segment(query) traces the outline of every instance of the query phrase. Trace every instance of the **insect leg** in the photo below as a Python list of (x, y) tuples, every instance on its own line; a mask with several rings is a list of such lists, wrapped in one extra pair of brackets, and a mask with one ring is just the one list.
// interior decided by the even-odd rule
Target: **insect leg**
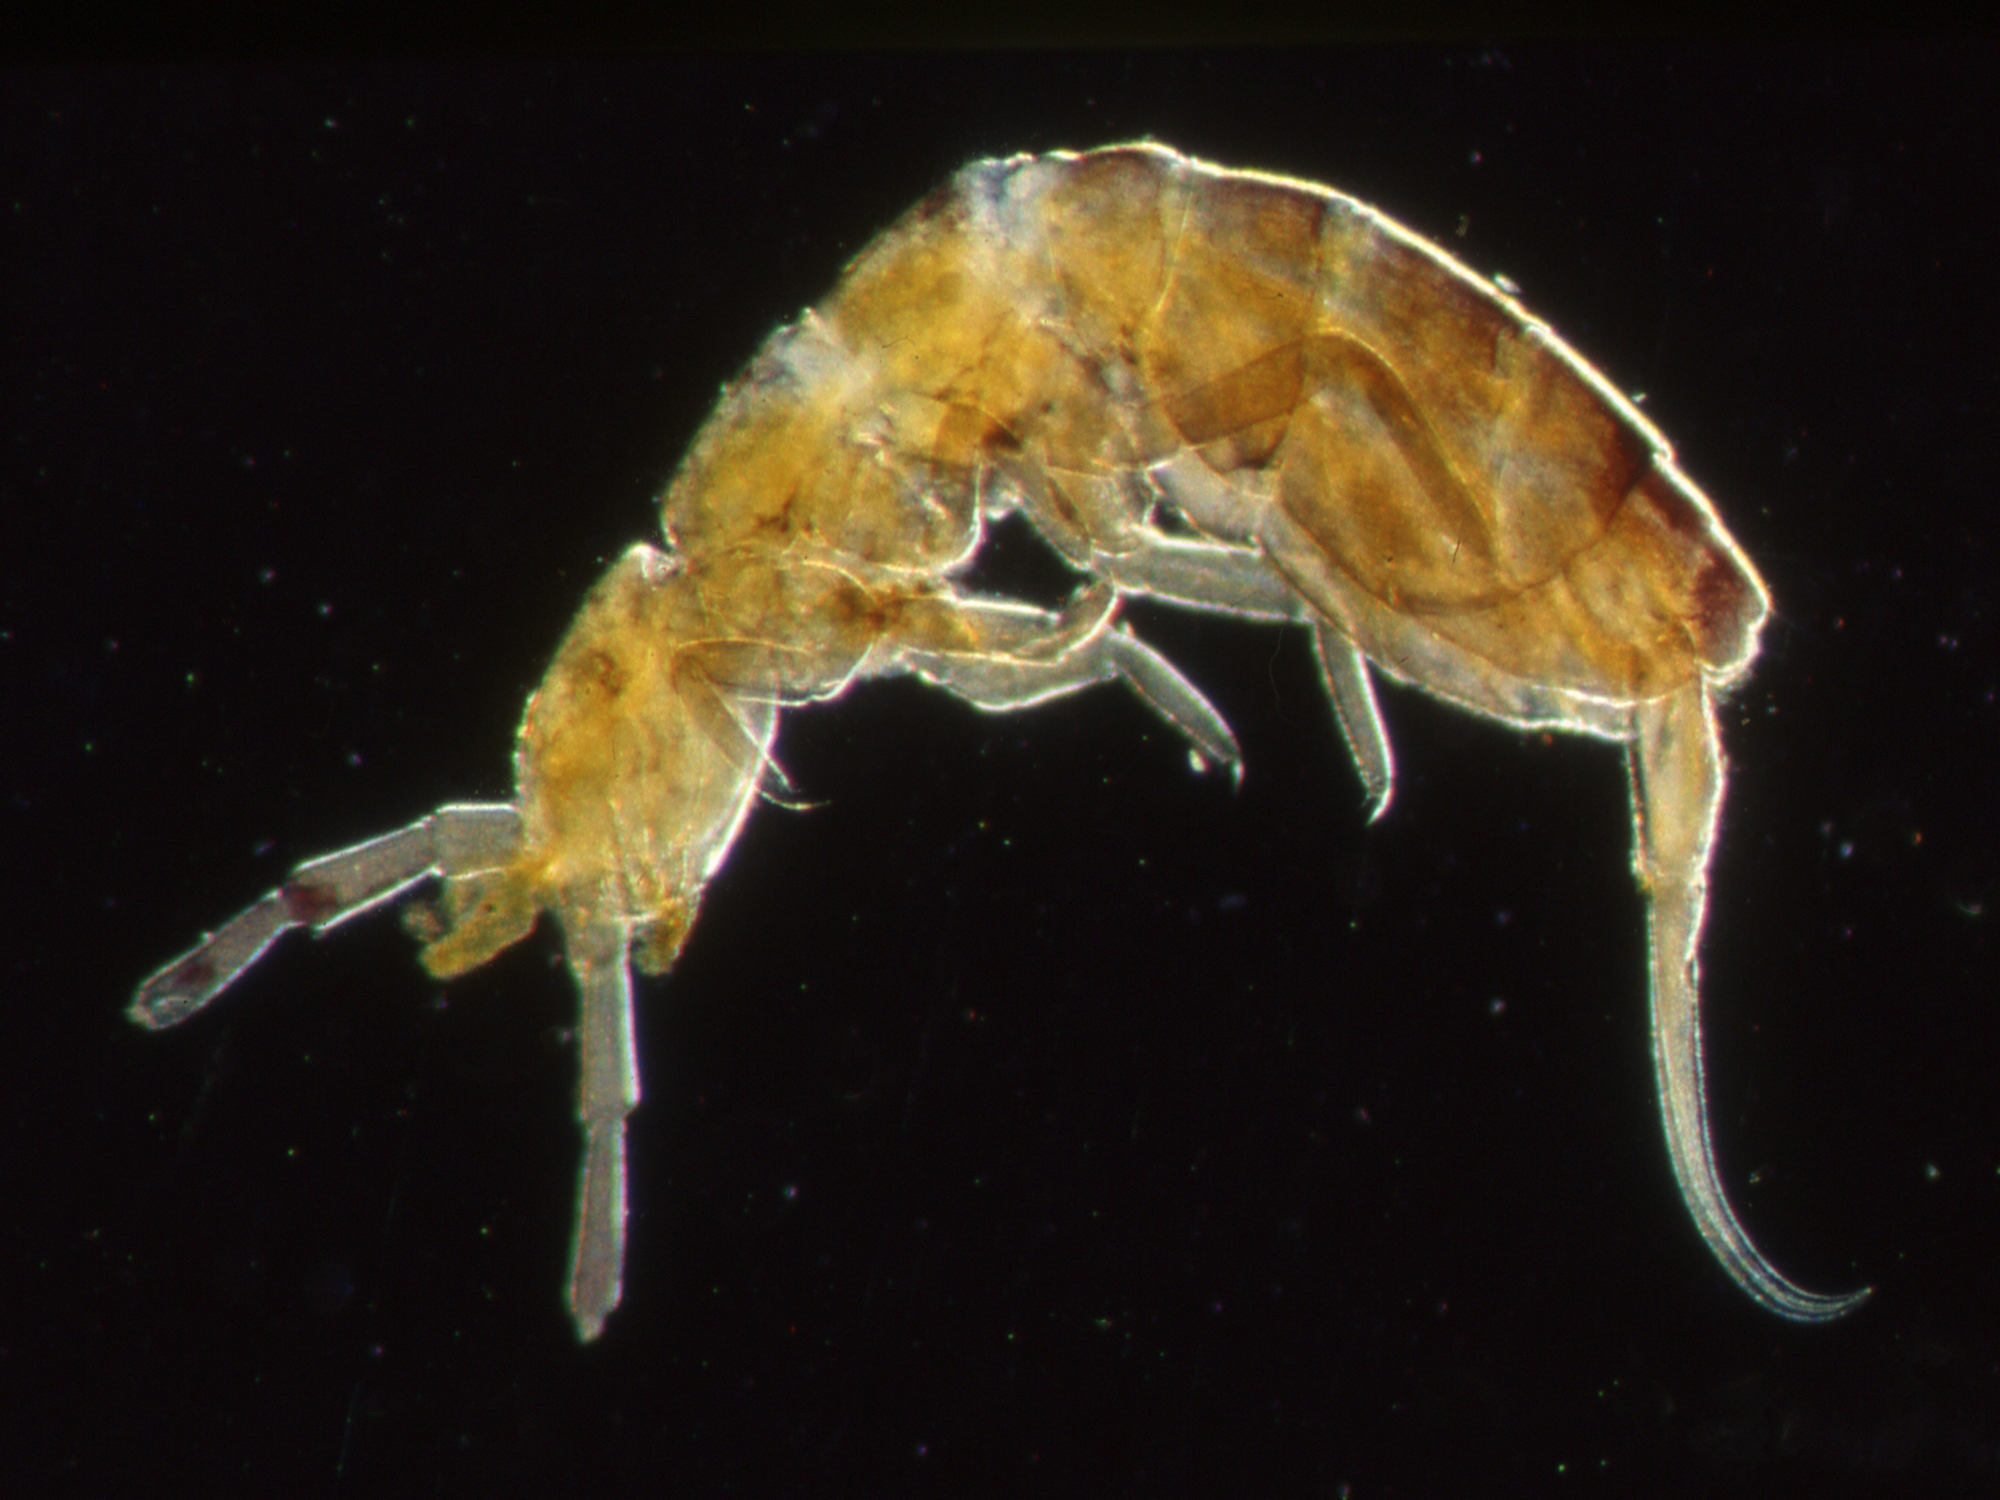
[(1355, 643), (1321, 618), (1313, 623), (1314, 644), (1326, 688), (1367, 795), (1371, 824), (1385, 813), (1393, 792), (1394, 760), (1375, 698), (1366, 658)]
[(579, 1181), (569, 1297), (571, 1314), (581, 1340), (595, 1339), (621, 1296), (626, 1217), (625, 1120), (640, 1098), (633, 1034), (627, 931), (623, 923), (565, 909), (563, 920), (567, 956), (579, 994), (581, 1063), (578, 1112), (585, 1134), (584, 1158)]
[(1324, 685), (1365, 788), (1371, 823), (1385, 812), (1393, 789), (1393, 757), (1376, 703), (1365, 656), (1354, 643), (1304, 602), (1258, 548), (1169, 537), (1146, 528), (1143, 545), (1119, 554), (1098, 553), (1092, 566), (1124, 592), (1142, 594), (1187, 607), (1253, 619), (1311, 621)]
[(1708, 688), (1698, 679), (1670, 696), (1638, 705), (1631, 755), (1638, 872), (1647, 896), (1651, 929), (1652, 1030), (1658, 1088), (1672, 1164), (1685, 1200), (1701, 1234), (1725, 1269), (1751, 1297), (1774, 1312), (1801, 1321), (1826, 1321), (1850, 1311), (1869, 1294), (1868, 1289), (1834, 1296), (1806, 1292), (1780, 1274), (1753, 1244), (1735, 1216), (1719, 1180), (1711, 1148), (1702, 1075), (1697, 953), (1706, 900), (1706, 872), (1723, 786), (1723, 774)]
[(1121, 593), (1145, 595), (1186, 607), (1248, 619), (1286, 621), (1309, 618), (1309, 609), (1257, 548), (1172, 537), (1146, 529), (1142, 545), (1119, 553), (1095, 552), (1090, 561), (1092, 570), (1111, 581)]
[[(905, 650), (895, 654), (892, 667), (911, 671), (981, 707), (998, 711), (1021, 709), (1101, 683), (1122, 679), (1182, 734), (1205, 762), (1225, 764), (1240, 778), (1240, 754), (1233, 734), (1219, 712), (1171, 663), (1124, 628), (1102, 625), (1057, 651), (1048, 645), (1073, 635), (1066, 617), (1000, 601), (960, 600), (957, 608), (983, 642), (1005, 642), (1002, 648), (963, 652)], [(1079, 603), (1095, 606), (1097, 591), (1086, 590)]]
[(506, 863), (520, 843), (520, 819), (512, 805), (451, 805), (401, 830), (299, 865), (284, 883), (141, 984), (127, 1012), (132, 1020), (154, 1030), (177, 1024), (201, 1009), (248, 967), (283, 933), (302, 924), (321, 932), (393, 898), (428, 875), (464, 875)]
[(1234, 735), (1217, 709), (1163, 656), (1123, 627), (1106, 632), (1094, 645), (1094, 654), (1100, 654), (1116, 675), (1123, 678), (1144, 701), (1179, 730), (1205, 762), (1227, 765), (1235, 782), (1240, 783), (1242, 771), (1241, 753)]

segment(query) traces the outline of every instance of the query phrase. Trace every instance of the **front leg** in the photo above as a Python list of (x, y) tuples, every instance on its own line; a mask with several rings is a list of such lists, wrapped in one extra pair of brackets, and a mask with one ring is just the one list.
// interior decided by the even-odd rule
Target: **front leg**
[(141, 984), (127, 1012), (132, 1020), (153, 1030), (175, 1025), (199, 1011), (244, 971), (284, 932), (308, 924), (317, 934), (393, 898), (428, 876), (469, 876), (508, 864), (520, 845), (521, 817), (512, 805), (452, 805), (398, 831), (299, 865), (284, 883)]
[(633, 1033), (631, 982), (627, 954), (630, 937), (625, 923), (566, 906), (562, 914), (567, 955), (579, 996), (580, 1067), (578, 1113), (586, 1139), (578, 1192), (568, 1305), (580, 1339), (595, 1339), (620, 1299), (627, 1209), (625, 1170), (625, 1120), (640, 1101), (640, 1088)]

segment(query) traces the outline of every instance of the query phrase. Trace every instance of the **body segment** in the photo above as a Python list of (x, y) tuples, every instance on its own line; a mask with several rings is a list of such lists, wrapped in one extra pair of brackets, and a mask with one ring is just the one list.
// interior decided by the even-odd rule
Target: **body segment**
[[(982, 707), (1005, 711), (1121, 679), (1181, 732), (1200, 761), (1236, 763), (1234, 736), (1196, 688), (1115, 619), (1119, 596), (1137, 592), (1213, 613), (1304, 623), (1313, 631), (1331, 701), (1377, 816), (1393, 790), (1393, 759), (1369, 681), (1371, 667), (1509, 725), (1583, 731), (1626, 744), (1632, 767), (1638, 869), (1652, 924), (1654, 1045), (1671, 1158), (1697, 1226), (1733, 1277), (1763, 1304), (1794, 1318), (1834, 1317), (1860, 1298), (1806, 1294), (1773, 1271), (1737, 1224), (1713, 1168), (1701, 1095), (1696, 957), (1722, 774), (1710, 696), (1746, 668), (1768, 605), (1760, 582), (1655, 430), (1543, 326), (1443, 254), (1355, 201), (1306, 183), (1217, 169), (1143, 145), (972, 164), (864, 250), (822, 306), (776, 334), (726, 392), (662, 498), (666, 550), (634, 546), (595, 587), (527, 709), (517, 746), (513, 808), (448, 808), (399, 835), (306, 865), (288, 885), (140, 987), (134, 1017), (161, 1026), (192, 1015), (290, 924), (330, 925), (432, 873), (446, 877), (441, 902), (416, 918), (430, 971), (445, 978), (485, 961), (551, 911), (559, 919), (583, 1006), (580, 1112), (586, 1139), (570, 1306), (581, 1334), (594, 1337), (618, 1299), (624, 1214), (623, 1120), (639, 1099), (627, 963), (664, 973), (760, 789), (783, 781), (770, 756), (783, 709), (836, 696), (854, 679), (911, 671)], [(960, 583), (993, 515), (1018, 509), (1078, 574), (1077, 594), (1060, 612), (967, 593)]]

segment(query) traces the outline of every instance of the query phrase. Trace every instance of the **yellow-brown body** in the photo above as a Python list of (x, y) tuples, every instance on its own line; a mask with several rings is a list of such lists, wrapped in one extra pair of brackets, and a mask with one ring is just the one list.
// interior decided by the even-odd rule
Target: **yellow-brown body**
[[(1803, 1293), (1768, 1265), (1734, 1219), (1711, 1161), (1701, 1088), (1696, 954), (1723, 775), (1710, 695), (1746, 669), (1768, 606), (1761, 583), (1651, 424), (1543, 325), (1445, 254), (1352, 199), (1309, 183), (1214, 168), (1146, 144), (971, 164), (864, 249), (821, 307), (775, 334), (726, 392), (662, 498), (666, 550), (634, 546), (593, 590), (525, 712), (513, 808), (448, 808), (411, 830), (301, 868), (292, 883), (142, 987), (134, 1014), (167, 1025), (198, 1008), (287, 924), (334, 921), (429, 870), (448, 876), (441, 910), (422, 919), (433, 973), (462, 973), (526, 932), (541, 909), (559, 915), (583, 999), (585, 1165), (571, 1308), (588, 1337), (617, 1302), (624, 1213), (622, 1120), (638, 1099), (625, 962), (665, 971), (759, 789), (777, 776), (770, 747), (783, 708), (836, 695), (855, 678), (912, 672), (989, 709), (1018, 709), (1104, 681), (1125, 680), (1209, 762), (1237, 760), (1228, 725), (1173, 666), (1114, 620), (1119, 597), (1144, 593), (1211, 613), (1303, 623), (1376, 814), (1388, 803), (1394, 766), (1369, 679), (1381, 671), (1506, 724), (1591, 733), (1629, 747), (1639, 870), (1651, 920), (1654, 1045), (1670, 1155), (1697, 1226), (1734, 1278), (1763, 1304), (1794, 1318), (1834, 1317), (1860, 1299)], [(1059, 613), (970, 594), (960, 582), (993, 517), (1018, 510), (1079, 576), (1077, 596)]]

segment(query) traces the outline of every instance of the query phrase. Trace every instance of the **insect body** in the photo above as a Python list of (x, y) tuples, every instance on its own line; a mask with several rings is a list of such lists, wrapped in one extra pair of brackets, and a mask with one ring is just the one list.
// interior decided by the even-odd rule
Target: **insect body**
[[(770, 752), (781, 709), (836, 696), (855, 679), (912, 672), (986, 709), (1014, 710), (1112, 679), (1128, 683), (1209, 762), (1239, 762), (1228, 724), (1172, 665), (1115, 620), (1120, 595), (1145, 594), (1207, 612), (1306, 623), (1375, 816), (1389, 803), (1394, 765), (1370, 683), (1370, 666), (1509, 725), (1585, 732), (1625, 744), (1632, 769), (1638, 872), (1649, 903), (1654, 1050), (1670, 1155), (1697, 1227), (1733, 1277), (1764, 1306), (1796, 1319), (1837, 1317), (1867, 1293), (1820, 1297), (1785, 1281), (1750, 1243), (1720, 1189), (1704, 1123), (1695, 963), (1722, 773), (1710, 696), (1746, 669), (1768, 604), (1759, 581), (1656, 431), (1542, 325), (1439, 251), (1349, 198), (1302, 182), (1208, 167), (1151, 144), (971, 164), (865, 249), (824, 304), (769, 339), (702, 429), (662, 501), (667, 549), (635, 545), (592, 591), (527, 709), (517, 745), (514, 804), (446, 807), (408, 829), (319, 860), (140, 987), (131, 1014), (147, 1026), (173, 1025), (204, 1005), (291, 925), (325, 927), (442, 874), (442, 902), (419, 916), (425, 967), (442, 979), (478, 966), (553, 912), (581, 995), (583, 1166), (569, 1305), (582, 1337), (594, 1337), (619, 1298), (625, 1208), (622, 1123), (638, 1098), (628, 966), (665, 973), (758, 791), (784, 785)], [(1084, 579), (1060, 612), (972, 594), (959, 585), (993, 516), (1018, 509)]]

